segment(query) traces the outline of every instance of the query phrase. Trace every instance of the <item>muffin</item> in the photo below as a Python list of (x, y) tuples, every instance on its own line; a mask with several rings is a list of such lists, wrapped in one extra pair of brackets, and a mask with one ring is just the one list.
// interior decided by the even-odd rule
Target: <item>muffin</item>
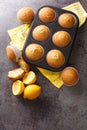
[(6, 53), (8, 58), (13, 61), (15, 62), (19, 62), (18, 61), (21, 56), (21, 53), (19, 49), (14, 45), (8, 45), (6, 48)]
[(34, 13), (33, 9), (32, 9), (28, 7), (23, 7), (25, 8), (21, 8), (19, 11), (18, 10), (17, 17), (21, 22), (26, 23), (31, 23), (34, 17)]
[(77, 81), (78, 83), (79, 77), (77, 70), (73, 67), (67, 67), (62, 71), (61, 76), (61, 78), (65, 85), (68, 86), (72, 86), (76, 85)]
[(59, 47), (64, 47), (68, 45), (70, 43), (71, 39), (71, 38), (68, 32), (64, 31), (59, 31), (54, 34), (52, 39), (54, 44)]
[(63, 13), (65, 14), (60, 15), (58, 19), (59, 24), (63, 27), (66, 28), (72, 28), (75, 24), (75, 18), (72, 14), (68, 13)]
[(44, 52), (43, 47), (38, 44), (33, 43), (29, 45), (28, 45), (25, 50), (26, 57), (30, 60), (35, 61), (40, 60), (43, 56)]
[(56, 15), (55, 11), (51, 8), (49, 7), (43, 7), (45, 8), (40, 9), (39, 13), (39, 17), (41, 21), (46, 22), (46, 23), (51, 22), (55, 19)]
[(50, 35), (50, 31), (48, 27), (44, 25), (40, 25), (36, 27), (35, 27), (32, 34), (33, 38), (38, 41), (44, 41), (48, 39)]
[(54, 50), (51, 50), (47, 53), (46, 60), (49, 65), (50, 66), (55, 68), (59, 67), (63, 65), (65, 60), (64, 55), (60, 50), (52, 49)]
[(25, 60), (21, 57), (18, 61), (18, 65), (26, 72), (28, 72), (30, 69), (30, 64), (24, 61)]

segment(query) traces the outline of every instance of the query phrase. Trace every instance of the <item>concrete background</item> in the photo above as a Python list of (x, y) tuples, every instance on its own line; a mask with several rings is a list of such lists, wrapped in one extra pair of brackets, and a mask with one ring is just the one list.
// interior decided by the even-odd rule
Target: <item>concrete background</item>
[[(8, 59), (6, 55), (6, 46), (10, 43), (10, 39), (8, 35), (7, 30), (15, 27), (21, 24), (17, 19), (16, 14), (17, 16), (17, 11), (21, 8), (25, 6), (28, 6), (34, 9), (35, 12), (42, 6), (47, 4), (55, 6), (61, 8), (70, 4), (74, 2), (77, 0), (30, 0), (0, 0), (0, 130), (87, 130), (87, 20), (86, 23), (80, 28), (79, 28), (78, 32), (73, 49), (69, 62), (69, 65), (73, 66), (78, 69), (79, 74), (80, 78), (79, 83), (74, 87), (69, 88), (69, 87), (64, 86), (60, 89), (55, 88), (38, 70), (37, 71), (35, 67), (31, 68), (36, 72), (38, 78), (37, 83), (42, 86), (43, 91), (42, 92), (41, 96), (37, 99), (33, 101), (29, 101), (25, 100), (20, 96), (21, 97), (16, 97), (12, 95), (11, 86), (12, 86), (12, 82), (8, 79), (7, 75), (8, 71), (17, 67), (17, 65)], [(82, 5), (83, 5), (87, 12), (87, 1), (83, 0), (81, 0)]]

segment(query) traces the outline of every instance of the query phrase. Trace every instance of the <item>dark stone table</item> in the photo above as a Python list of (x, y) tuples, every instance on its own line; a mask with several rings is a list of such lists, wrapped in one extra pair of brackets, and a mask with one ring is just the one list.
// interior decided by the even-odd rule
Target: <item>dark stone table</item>
[[(6, 55), (6, 46), (10, 43), (10, 39), (8, 35), (7, 30), (15, 27), (20, 25), (21, 23), (18, 21), (16, 16), (19, 9), (25, 6), (28, 6), (34, 9), (36, 13), (39, 7), (40, 7), (47, 4), (55, 6), (61, 8), (77, 1), (75, 0), (22, 0), (0, 0), (0, 130), (87, 130), (87, 22), (80, 28), (79, 28), (78, 32), (73, 49), (69, 62), (69, 64), (77, 68), (79, 72), (80, 79), (78, 84), (74, 87), (69, 88), (69, 87), (64, 86), (60, 89), (55, 88), (39, 71), (34, 68), (33, 68), (36, 73), (38, 78), (37, 81), (38, 84), (41, 85), (43, 90), (41, 96), (37, 99), (33, 101), (29, 101), (25, 100), (21, 97), (22, 96), (18, 97), (13, 96), (11, 89), (12, 83), (13, 82), (9, 80), (7, 76), (8, 71), (17, 67), (17, 65), (8, 59)], [(87, 12), (87, 1), (83, 0), (81, 0), (82, 5), (83, 5)]]

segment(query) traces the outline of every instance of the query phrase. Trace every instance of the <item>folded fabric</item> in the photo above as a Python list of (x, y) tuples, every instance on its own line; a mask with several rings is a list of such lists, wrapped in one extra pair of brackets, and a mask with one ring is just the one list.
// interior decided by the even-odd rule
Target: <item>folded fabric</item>
[(49, 70), (38, 67), (36, 68), (50, 81), (55, 87), (59, 88), (63, 85), (63, 81), (62, 81), (60, 76), (61, 72), (57, 72), (49, 71)]
[(14, 44), (22, 51), (26, 38), (28, 34), (30, 28), (30, 24), (25, 24), (21, 25), (15, 28), (8, 30), (8, 34), (9, 34), (11, 40), (10, 44)]

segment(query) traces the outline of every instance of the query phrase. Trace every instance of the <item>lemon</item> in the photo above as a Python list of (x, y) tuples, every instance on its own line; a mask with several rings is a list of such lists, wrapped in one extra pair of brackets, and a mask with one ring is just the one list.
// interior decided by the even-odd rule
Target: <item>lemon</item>
[(13, 81), (12, 90), (13, 95), (19, 95), (23, 93), (25, 87), (23, 82), (19, 80), (18, 80), (14, 82)]
[(37, 98), (37, 96), (38, 98), (41, 93), (41, 87), (40, 86), (35, 84), (30, 84), (32, 85), (28, 85), (24, 90), (24, 98), (29, 100), (33, 100)]
[(32, 84), (36, 82), (36, 76), (35, 72), (31, 71), (30, 71), (26, 73), (25, 74), (23, 78), (23, 83), (27, 85)]

